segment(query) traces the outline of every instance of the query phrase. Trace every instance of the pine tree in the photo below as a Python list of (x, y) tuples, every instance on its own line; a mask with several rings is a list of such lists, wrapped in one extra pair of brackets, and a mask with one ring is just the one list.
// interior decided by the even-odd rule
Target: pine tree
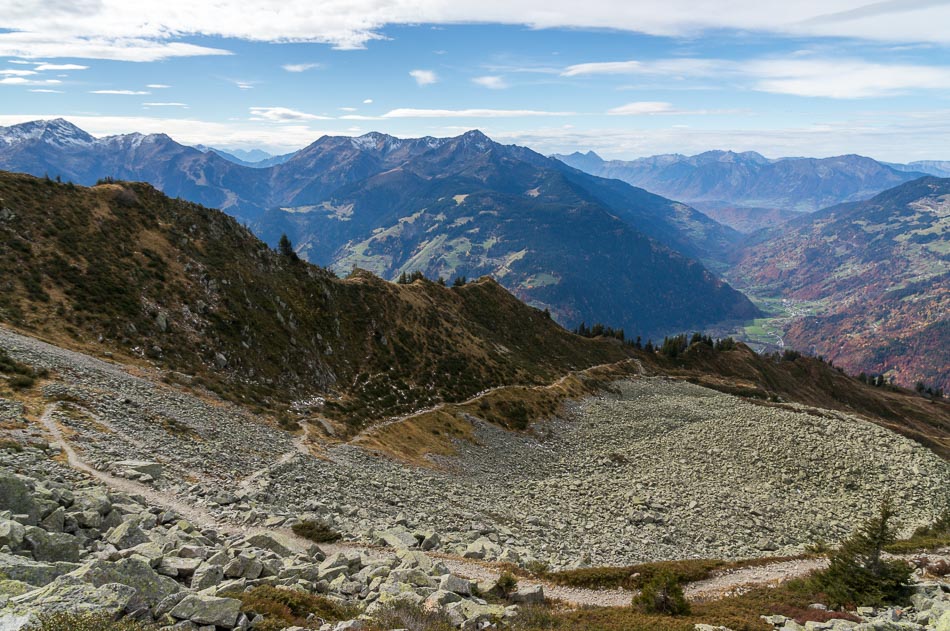
[(279, 253), (284, 257), (292, 261), (297, 261), (299, 258), (290, 240), (286, 234), (282, 234), (279, 241), (278, 248)]

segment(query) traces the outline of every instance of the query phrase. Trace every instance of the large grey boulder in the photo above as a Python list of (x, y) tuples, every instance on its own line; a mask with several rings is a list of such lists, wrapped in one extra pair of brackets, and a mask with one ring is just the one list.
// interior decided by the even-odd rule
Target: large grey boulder
[(7, 471), (0, 471), (0, 510), (9, 510), (15, 515), (29, 515), (28, 524), (36, 524), (39, 517), (39, 508), (34, 500), (30, 489), (18, 476)]
[(71, 563), (48, 563), (38, 562), (31, 559), (9, 554), (0, 553), (0, 575), (12, 580), (19, 581), (38, 587), (47, 585), (58, 577), (75, 569), (78, 565)]
[(263, 533), (252, 535), (245, 540), (250, 546), (271, 551), (282, 557), (292, 556), (291, 546), (292, 548), (292, 543), (289, 537), (276, 533)]
[(86, 582), (76, 577), (65, 575), (58, 578), (48, 585), (11, 599), (9, 607), (16, 612), (43, 613), (74, 612), (104, 613), (117, 616), (122, 613), (131, 610), (137, 595), (135, 588), (117, 583), (110, 583), (98, 586)]
[(447, 591), (466, 596), (470, 596), (472, 593), (472, 585), (471, 581), (451, 574), (442, 576), (439, 586), (439, 590)]
[(395, 528), (377, 533), (378, 538), (383, 544), (398, 550), (407, 549), (417, 547), (419, 543), (413, 534), (401, 528)]
[(156, 480), (160, 479), (163, 473), (163, 464), (153, 461), (131, 460), (116, 461), (112, 466), (113, 470), (124, 477), (137, 478), (144, 475), (149, 476), (152, 480)]
[(25, 533), (25, 529), (23, 525), (13, 520), (0, 520), (0, 547), (7, 546), (12, 550), (17, 550), (22, 546)]
[(39, 527), (29, 526), (25, 528), (24, 541), (24, 547), (31, 551), (34, 559), (38, 561), (65, 562), (78, 562), (80, 557), (80, 540), (73, 536), (63, 533), (49, 533)]
[(214, 625), (231, 629), (236, 625), (240, 612), (241, 601), (230, 598), (222, 598), (193, 594), (186, 597), (169, 611), (171, 616), (180, 620), (189, 620), (200, 625)]
[(542, 585), (535, 585), (533, 586), (525, 587), (517, 590), (514, 594), (511, 595), (511, 602), (518, 604), (544, 604), (545, 598)]
[(153, 570), (149, 564), (142, 560), (133, 558), (126, 558), (115, 562), (100, 560), (90, 561), (68, 575), (98, 587), (110, 583), (120, 583), (134, 588), (138, 595), (137, 600), (151, 608), (165, 598), (181, 589), (177, 583), (170, 578), (161, 576)]
[(218, 585), (224, 579), (224, 572), (222, 567), (220, 566), (205, 562), (198, 567), (194, 574), (190, 585), (191, 589), (198, 591)]
[(148, 537), (140, 527), (138, 519), (130, 519), (115, 527), (106, 537), (106, 541), (121, 550), (125, 549), (132, 548), (148, 541)]

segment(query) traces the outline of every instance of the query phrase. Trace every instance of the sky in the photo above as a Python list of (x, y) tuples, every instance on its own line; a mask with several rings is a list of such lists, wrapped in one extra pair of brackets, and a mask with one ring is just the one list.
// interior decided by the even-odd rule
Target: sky
[(285, 153), (301, 148), (323, 135), (356, 135), (376, 130), (402, 137), (453, 136), (476, 127), (500, 142), (522, 144), (544, 153), (594, 150), (606, 158), (628, 159), (662, 153), (696, 153), (710, 149), (755, 150), (767, 156), (861, 154), (894, 162), (950, 157), (950, 0), (781, 0), (505, 0), (217, 0), (213, 3), (190, 0), (0, 0), (0, 125), (61, 116), (96, 136), (135, 132), (166, 133), (181, 143)]

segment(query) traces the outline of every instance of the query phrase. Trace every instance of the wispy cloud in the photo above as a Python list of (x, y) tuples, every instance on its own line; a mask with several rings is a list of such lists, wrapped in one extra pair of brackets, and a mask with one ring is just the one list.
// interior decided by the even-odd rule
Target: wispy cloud
[(152, 93), (148, 91), (121, 89), (103, 89), (101, 90), (96, 90), (90, 91), (91, 94), (108, 95), (120, 95), (127, 96), (148, 95)]
[(290, 122), (295, 122), (311, 120), (331, 120), (331, 117), (311, 114), (284, 107), (251, 107), (249, 110), (252, 116), (251, 120), (267, 121), (283, 123)]
[(626, 104), (625, 105), (613, 108), (608, 111), (608, 115), (643, 115), (669, 113), (673, 111), (673, 107), (671, 103), (654, 101), (640, 101)]
[(54, 85), (62, 84), (62, 81), (55, 79), (29, 79), (17, 76), (0, 78), (0, 85), (12, 85), (31, 86)]
[(147, 84), (146, 87), (152, 89), (167, 89), (172, 87), (171, 85), (165, 84), (154, 83), (152, 84)]
[(175, 107), (188, 108), (188, 105), (186, 103), (178, 102), (145, 102), (142, 106), (151, 107)]
[(363, 100), (363, 104), (371, 104), (373, 103), (373, 99), (368, 98)]
[(321, 67), (321, 64), (317, 63), (300, 63), (296, 64), (286, 64), (281, 66), (285, 71), (295, 73), (299, 73), (304, 72), (308, 70)]
[(510, 87), (503, 77), (499, 76), (490, 75), (472, 78), (472, 82), (480, 86), (491, 89), (504, 89)]
[(38, 89), (30, 89), (29, 92), (38, 93), (42, 93), (61, 94), (64, 92), (60, 90), (36, 88)]
[(57, 64), (43, 63), (36, 66), (34, 70), (41, 71), (73, 71), (86, 70), (90, 66), (74, 64)]
[(234, 85), (240, 89), (245, 90), (249, 90), (254, 88), (255, 82), (242, 80), (230, 80)]
[(439, 80), (436, 73), (430, 70), (416, 69), (409, 72), (409, 75), (415, 80), (418, 85), (423, 86), (434, 84)]
[(569, 116), (577, 113), (572, 112), (565, 112), (530, 110), (480, 109), (462, 109), (458, 110), (438, 109), (397, 108), (382, 115), (384, 119), (403, 118), (494, 118), (517, 117), (558, 116)]
[(7, 76), (19, 76), (23, 77), (27, 76), (36, 75), (38, 72), (31, 70), (5, 69), (0, 70), (0, 75)]
[(603, 28), (668, 37), (694, 36), (705, 31), (730, 29), (739, 31), (782, 35), (864, 39), (897, 43), (932, 42), (942, 44), (950, 43), (950, 4), (941, 0), (886, 0), (869, 3), (865, 0), (841, 0), (832, 4), (816, 2), (778, 3), (753, 0), (733, 0), (727, 10), (710, 10), (709, 0), (641, 0), (619, 4), (613, 0), (594, 0), (587, 2), (552, 2), (548, 0), (521, 0), (514, 6), (490, 2), (466, 0), (340, 1), (282, 0), (280, 11), (274, 11), (271, 0), (221, 0), (210, 4), (188, 0), (143, 0), (133, 3), (103, 2), (49, 2), (40, 11), (27, 3), (15, 4), (4, 13), (4, 28), (10, 31), (0, 35), (0, 54), (32, 58), (57, 57), (119, 59), (142, 61), (227, 52), (173, 40), (186, 35), (210, 36), (272, 42), (312, 42), (329, 44), (339, 49), (356, 49), (386, 37), (381, 31), (388, 25), (424, 24), (497, 23), (538, 28)]

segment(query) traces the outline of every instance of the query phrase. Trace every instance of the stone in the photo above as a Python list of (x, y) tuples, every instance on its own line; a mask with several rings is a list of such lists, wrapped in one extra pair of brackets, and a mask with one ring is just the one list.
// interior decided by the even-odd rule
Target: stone
[(25, 527), (21, 524), (13, 520), (0, 520), (0, 547), (7, 546), (12, 550), (18, 550), (23, 544), (25, 533)]
[(441, 577), (438, 589), (452, 592), (466, 596), (470, 596), (472, 593), (472, 581), (450, 574)]
[(138, 519), (131, 519), (131, 520), (123, 522), (114, 528), (106, 537), (106, 541), (121, 550), (131, 548), (149, 541), (148, 537), (140, 527)]
[(134, 588), (137, 594), (136, 603), (143, 604), (151, 608), (168, 596), (180, 590), (179, 586), (174, 580), (157, 574), (148, 563), (135, 558), (128, 558), (113, 562), (102, 560), (95, 560), (87, 563), (72, 572), (68, 576), (77, 578), (98, 587), (110, 583), (119, 583)]
[(201, 563), (201, 559), (174, 557), (167, 556), (162, 558), (157, 570), (161, 574), (175, 578), (186, 578), (192, 576)]
[(163, 464), (154, 461), (134, 460), (124, 460), (113, 463), (112, 467), (116, 472), (125, 477), (132, 477), (128, 474), (135, 474), (139, 476), (145, 475), (149, 476), (154, 480), (158, 480), (163, 476)]
[(62, 562), (53, 564), (49, 563), (38, 562), (31, 559), (19, 556), (0, 553), (0, 575), (12, 580), (23, 582), (38, 587), (47, 585), (60, 576), (66, 574), (76, 568), (76, 564)]
[(545, 599), (542, 585), (535, 585), (526, 587), (519, 589), (509, 597), (514, 604), (543, 604)]
[(223, 580), (224, 574), (223, 568), (217, 565), (206, 563), (202, 563), (195, 571), (191, 581), (191, 589), (198, 591), (217, 585)]
[(181, 620), (189, 620), (200, 625), (212, 625), (230, 628), (234, 627), (240, 614), (241, 601), (236, 599), (215, 597), (195, 594), (187, 596), (171, 609), (170, 614), (173, 618)]
[(24, 547), (32, 552), (33, 558), (38, 561), (65, 562), (78, 562), (80, 557), (80, 542), (76, 537), (63, 533), (49, 533), (38, 527), (29, 526), (25, 528), (24, 541)]
[(96, 586), (72, 576), (63, 575), (46, 586), (11, 599), (11, 604), (15, 608), (35, 612), (55, 613), (68, 611), (75, 612), (104, 613), (117, 616), (129, 610), (137, 596), (136, 590), (126, 585), (112, 583)]
[(462, 599), (456, 592), (439, 589), (428, 596), (422, 605), (427, 609), (441, 609), (451, 603), (461, 601)]
[(383, 544), (398, 550), (412, 548), (417, 546), (418, 542), (412, 534), (403, 529), (390, 529), (378, 533), (378, 537)]
[(290, 539), (286, 536), (275, 533), (264, 533), (252, 535), (245, 540), (251, 546), (271, 551), (279, 556), (284, 557), (292, 556)]
[(6, 471), (0, 471), (0, 510), (8, 510), (14, 514), (29, 515), (29, 524), (36, 524), (39, 517), (39, 509), (28, 486), (16, 475)]

